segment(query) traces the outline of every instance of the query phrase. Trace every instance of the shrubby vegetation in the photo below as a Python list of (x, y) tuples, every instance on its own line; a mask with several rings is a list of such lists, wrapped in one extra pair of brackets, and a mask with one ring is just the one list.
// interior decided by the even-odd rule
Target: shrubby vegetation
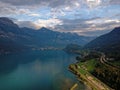
[(116, 90), (119, 90), (120, 86), (120, 71), (118, 67), (118, 69), (112, 68), (112, 65), (111, 68), (108, 64), (108, 66), (100, 62), (99, 57), (100, 59), (100, 54), (99, 53), (91, 52), (91, 53), (84, 57), (85, 58), (80, 57), (76, 57), (76, 59), (80, 61), (79, 63), (81, 66), (81, 64), (85, 67), (86, 67), (87, 70), (96, 77), (106, 84), (112, 88)]
[(113, 68), (108, 67), (100, 63), (97, 63), (92, 73), (92, 74), (108, 85), (116, 90), (119, 90), (120, 88), (120, 70), (117, 70)]

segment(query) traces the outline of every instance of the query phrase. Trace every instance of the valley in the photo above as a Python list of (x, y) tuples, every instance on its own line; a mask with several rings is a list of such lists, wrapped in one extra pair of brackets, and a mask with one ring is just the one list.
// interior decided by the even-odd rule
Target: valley
[(0, 90), (120, 90), (120, 0), (0, 0)]
[(48, 49), (55, 48), (53, 49), (58, 48), (62, 48), (62, 49), (68, 44), (75, 43), (73, 44), (78, 44), (82, 46), (89, 42), (90, 41), (94, 39), (94, 37), (81, 36), (77, 34), (73, 33), (69, 33), (59, 32), (48, 29), (44, 27), (41, 28), (37, 30), (29, 28), (23, 27), (25, 28), (21, 28), (11, 20), (10, 19), (5, 17), (1, 17), (0, 20), (0, 54), (14, 53), (15, 52), (28, 50), (35, 49), (41, 49), (50, 48)]
[[(7, 18), (0, 18), (0, 56), (1, 60), (0, 61), (3, 63), (7, 61), (8, 62), (5, 66), (1, 66), (0, 69), (1, 73), (5, 74), (8, 73), (15, 71), (13, 70), (17, 67), (16, 65), (26, 64), (27, 63), (35, 61), (36, 63), (36, 56), (37, 52), (40, 52), (40, 55), (44, 52), (46, 52), (46, 54), (50, 51), (60, 52), (62, 51), (67, 52), (67, 54), (75, 56), (77, 63), (76, 62), (75, 64), (75, 60), (71, 62), (68, 61), (66, 65), (70, 64), (69, 69), (71, 72), (75, 74), (78, 80), (78, 81), (82, 81), (84, 84), (88, 86), (94, 90), (105, 90), (119, 90), (120, 79), (120, 75), (119, 56), (120, 55), (119, 48), (120, 43), (119, 45), (120, 40), (119, 37), (119, 33), (120, 27), (118, 27), (114, 29), (110, 32), (94, 39), (96, 37), (81, 36), (77, 34), (73, 33), (63, 33), (55, 31), (53, 31), (44, 27), (40, 28), (41, 29), (36, 30), (29, 28), (23, 27), (25, 28), (21, 28), (11, 20)], [(27, 51), (32, 52), (29, 54), (32, 55), (31, 59), (27, 57), (30, 55), (23, 57), (25, 58), (23, 59), (19, 59), (16, 61), (16, 57), (20, 57), (19, 54), (29, 52)], [(79, 83), (74, 81), (75, 82), (71, 84), (66, 88), (71, 88), (72, 90), (80, 88), (81, 88), (78, 84), (83, 85)], [(7, 57), (8, 57), (12, 55), (14, 56), (10, 58), (12, 59), (11, 63), (9, 63)], [(54, 57), (54, 61), (56, 56), (52, 56), (52, 57), (48, 55), (47, 59)], [(40, 58), (40, 60), (45, 58), (45, 53), (42, 58), (37, 55)], [(104, 42), (106, 43), (101, 43)], [(7, 56), (6, 58), (4, 57)]]

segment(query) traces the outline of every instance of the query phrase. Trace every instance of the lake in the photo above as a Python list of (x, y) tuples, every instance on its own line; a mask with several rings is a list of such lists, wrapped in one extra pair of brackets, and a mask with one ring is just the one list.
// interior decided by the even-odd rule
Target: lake
[(81, 83), (77, 81), (75, 76), (70, 72), (68, 70), (68, 65), (76, 62), (75, 57), (77, 55), (73, 54), (69, 54), (61, 50), (46, 50), (44, 51), (28, 51), (20, 53), (12, 54), (8, 55), (4, 55), (0, 56), (0, 90), (69, 90), (70, 87), (76, 83), (80, 84), (79, 85), (79, 87), (75, 90), (86, 90), (86, 87)]

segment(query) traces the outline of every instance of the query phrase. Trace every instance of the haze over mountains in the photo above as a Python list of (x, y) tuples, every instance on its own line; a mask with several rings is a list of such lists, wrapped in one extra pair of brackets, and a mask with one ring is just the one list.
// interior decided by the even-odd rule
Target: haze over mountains
[(62, 48), (66, 46), (68, 44), (72, 44), (70, 43), (77, 44), (82, 46), (84, 45), (93, 39), (93, 37), (90, 37), (80, 36), (76, 34), (70, 33), (62, 33), (53, 31), (43, 27), (44, 28), (38, 29), (40, 30), (36, 30), (29, 28), (19, 28), (19, 26), (14, 23), (9, 19), (5, 17), (1, 17), (0, 20), (0, 51), (1, 53), (8, 52), (15, 52), (20, 50), (20, 51), (22, 50), (34, 48), (42, 48), (49, 47)]

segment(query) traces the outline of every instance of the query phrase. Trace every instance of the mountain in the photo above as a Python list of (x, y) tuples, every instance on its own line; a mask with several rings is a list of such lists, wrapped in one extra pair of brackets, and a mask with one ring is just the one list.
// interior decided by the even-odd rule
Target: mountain
[(90, 42), (86, 45), (85, 44), (85, 48), (87, 48), (101, 51), (106, 53), (110, 55), (116, 56), (120, 56), (120, 27), (117, 27), (110, 32), (95, 39)]
[(82, 46), (89, 42), (89, 41), (93, 39), (93, 37), (91, 37), (79, 36), (78, 34), (68, 33), (63, 33), (50, 30), (44, 27), (40, 28), (42, 29), (36, 30), (29, 28), (23, 27), (25, 28), (21, 28), (11, 20), (5, 17), (1, 17), (0, 20), (0, 53), (4, 53), (15, 52), (28, 49), (35, 48), (44, 48), (49, 47), (62, 48), (66, 46), (67, 44), (71, 44), (71, 43), (80, 45)]
[(25, 34), (23, 34), (18, 26), (19, 25), (14, 24), (12, 21), (7, 18), (3, 17), (4, 18), (0, 18), (0, 53), (4, 53), (15, 52), (23, 49), (26, 48), (22, 43), (24, 39), (23, 36)]
[(71, 33), (64, 33), (53, 31), (44, 27), (40, 28), (42, 29), (36, 30), (35, 30), (27, 28), (22, 28), (23, 31), (28, 34), (32, 37), (31, 40), (34, 41), (35, 44), (37, 41), (38, 48), (39, 46), (44, 47), (51, 47), (49, 46), (54, 47), (58, 47), (62, 48), (69, 44), (74, 43), (74, 44), (78, 44), (82, 46), (84, 45), (93, 39), (95, 37), (91, 37), (79, 36), (80, 35), (73, 33), (75, 34)]

